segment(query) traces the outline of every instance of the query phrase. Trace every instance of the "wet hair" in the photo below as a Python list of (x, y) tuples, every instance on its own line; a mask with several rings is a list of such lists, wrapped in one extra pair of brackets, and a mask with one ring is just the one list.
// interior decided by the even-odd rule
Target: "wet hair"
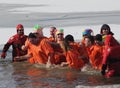
[(65, 49), (66, 51), (72, 48), (69, 44), (69, 42), (74, 42), (74, 37), (71, 35), (69, 34), (65, 36), (64, 41)]
[(89, 35), (89, 36), (84, 37), (90, 39), (91, 43), (94, 44), (94, 36)]
[(103, 24), (101, 28), (100, 32), (102, 35), (102, 31), (105, 29), (109, 31), (108, 35), (109, 34), (110, 34), (114, 35), (115, 34), (111, 32), (111, 29), (109, 25), (107, 24)]
[(69, 34), (65, 36), (65, 41), (69, 41), (74, 42), (74, 37), (71, 35)]
[(29, 33), (28, 38), (37, 38), (35, 34), (33, 33)]
[(102, 35), (101, 34), (97, 34), (94, 38), (94, 40), (102, 41)]

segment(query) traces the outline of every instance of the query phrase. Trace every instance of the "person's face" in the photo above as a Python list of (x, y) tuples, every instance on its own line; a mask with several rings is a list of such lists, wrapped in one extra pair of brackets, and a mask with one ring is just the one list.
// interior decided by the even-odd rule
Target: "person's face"
[(64, 37), (63, 33), (59, 33), (58, 35), (57, 33), (57, 39), (58, 41), (62, 41), (64, 38)]
[(51, 36), (55, 36), (55, 32), (56, 30), (52, 28), (50, 30), (50, 34)]
[(102, 29), (102, 34), (106, 35), (110, 32), (109, 31), (108, 29)]
[(36, 45), (37, 43), (37, 38), (30, 38), (28, 39), (30, 43)]
[(25, 34), (24, 33), (24, 28), (19, 28), (18, 30), (17, 28), (17, 33), (21, 35)]
[(43, 32), (44, 31), (40, 30), (33, 33), (39, 38), (43, 36)]
[(85, 38), (85, 46), (91, 46), (92, 44), (89, 38)]
[(54, 29), (51, 28), (50, 31), (50, 35), (53, 35), (54, 33)]
[(37, 35), (36, 36), (38, 39), (40, 36), (41, 35), (37, 32), (33, 34)]
[(96, 40), (95, 40), (95, 44), (98, 45), (99, 45), (103, 42)]

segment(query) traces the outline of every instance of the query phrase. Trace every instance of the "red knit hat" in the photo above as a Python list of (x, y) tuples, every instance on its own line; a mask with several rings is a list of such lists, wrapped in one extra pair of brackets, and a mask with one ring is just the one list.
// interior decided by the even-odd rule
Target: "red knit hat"
[(17, 31), (19, 28), (24, 28), (22, 24), (18, 24), (16, 27)]

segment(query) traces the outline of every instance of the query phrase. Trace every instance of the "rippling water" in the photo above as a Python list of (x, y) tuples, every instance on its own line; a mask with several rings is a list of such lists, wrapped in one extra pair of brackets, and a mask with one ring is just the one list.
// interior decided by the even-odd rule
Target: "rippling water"
[(11, 51), (9, 51), (8, 50), (6, 59), (0, 59), (0, 88), (120, 88), (120, 77), (115, 77), (107, 79), (103, 78), (100, 73), (99, 71), (94, 70), (88, 66), (88, 68), (83, 72), (74, 70), (67, 68), (63, 68), (57, 67), (49, 69), (46, 69), (45, 66), (41, 65), (33, 65), (26, 62), (16, 62), (12, 63), (11, 60)]
[(46, 69), (44, 66), (32, 65), (26, 62), (19, 62), (11, 63), (11, 61), (3, 60), (1, 60), (0, 63), (0, 88), (95, 88), (120, 88), (120, 77), (116, 77), (108, 79), (103, 78), (100, 73), (99, 71), (91, 70), (83, 72), (77, 71), (67, 68), (58, 68), (58, 67), (50, 69)]

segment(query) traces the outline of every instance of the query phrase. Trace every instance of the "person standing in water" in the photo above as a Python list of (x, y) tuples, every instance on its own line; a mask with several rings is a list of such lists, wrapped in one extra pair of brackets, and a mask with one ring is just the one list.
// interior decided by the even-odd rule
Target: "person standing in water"
[(27, 38), (27, 35), (24, 35), (24, 28), (22, 24), (18, 24), (16, 27), (17, 34), (16, 34), (11, 37), (10, 38), (4, 46), (1, 54), (1, 58), (5, 59), (3, 58), (5, 58), (7, 54), (6, 53), (11, 45), (12, 45), (12, 59), (14, 63), (14, 60), (15, 62), (14, 57), (23, 55), (27, 54), (27, 50), (23, 51), (21, 48), (22, 44), (23, 46)]

